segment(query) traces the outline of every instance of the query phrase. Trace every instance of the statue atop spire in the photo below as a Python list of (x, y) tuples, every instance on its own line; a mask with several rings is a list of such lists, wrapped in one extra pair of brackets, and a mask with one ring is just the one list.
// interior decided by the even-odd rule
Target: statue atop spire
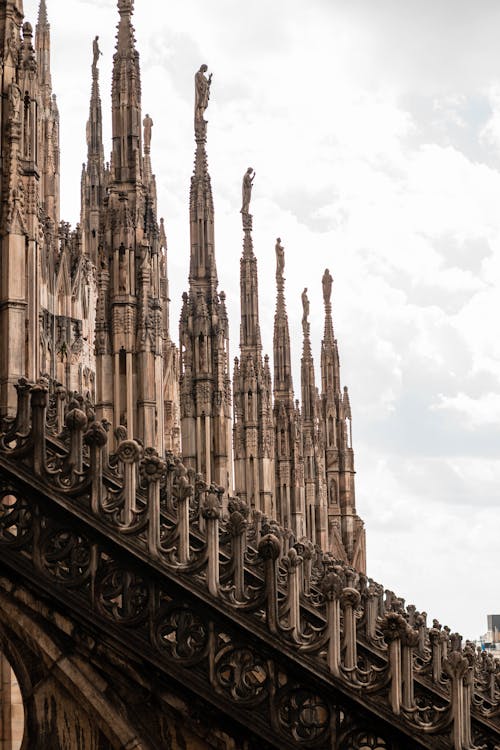
[(149, 114), (146, 115), (143, 121), (144, 135), (144, 148), (146, 152), (150, 151), (153, 122), (153, 121)]
[(102, 54), (99, 47), (99, 36), (96, 35), (93, 41), (93, 54), (92, 71), (94, 75), (97, 71), (97, 65), (99, 58)]
[(329, 305), (331, 301), (331, 297), (333, 277), (330, 275), (329, 269), (325, 269), (324, 276), (323, 274), (322, 281), (323, 295), (325, 306)]
[(195, 75), (195, 134), (197, 138), (201, 136), (202, 138), (206, 138), (206, 126), (207, 122), (204, 118), (204, 113), (208, 105), (210, 94), (210, 90), (212, 78), (212, 72), (207, 78), (205, 74), (209, 68), (206, 64), (202, 64)]
[(245, 223), (245, 216), (250, 216), (249, 209), (250, 203), (253, 184), (255, 176), (255, 172), (252, 167), (248, 167), (243, 177), (242, 184), (242, 207), (240, 211), (242, 215), (243, 219), (243, 223)]
[(276, 258), (276, 278), (278, 285), (283, 283), (283, 276), (285, 265), (284, 247), (281, 244), (281, 238), (277, 237), (275, 248)]
[(304, 288), (301, 296), (303, 311), (302, 321), (302, 325), (304, 333), (304, 336), (308, 335), (308, 318), (310, 311), (310, 307), (309, 300), (307, 294), (307, 288)]

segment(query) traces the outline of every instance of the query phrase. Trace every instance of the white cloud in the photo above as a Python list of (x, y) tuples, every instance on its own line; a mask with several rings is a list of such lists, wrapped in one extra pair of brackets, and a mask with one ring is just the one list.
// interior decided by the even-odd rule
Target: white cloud
[(465, 426), (471, 429), (474, 429), (482, 425), (496, 425), (500, 424), (500, 393), (488, 393), (474, 399), (464, 392), (460, 392), (455, 396), (446, 396), (442, 394), (438, 395), (439, 401), (431, 408), (436, 409), (455, 411), (462, 416)]

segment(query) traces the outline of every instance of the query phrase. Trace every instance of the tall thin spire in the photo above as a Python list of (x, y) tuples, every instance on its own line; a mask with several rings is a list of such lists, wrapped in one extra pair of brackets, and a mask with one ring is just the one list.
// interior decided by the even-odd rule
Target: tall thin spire
[(214, 247), (214, 209), (210, 175), (208, 171), (208, 166), (206, 149), (207, 131), (207, 122), (204, 118), (204, 113), (208, 105), (211, 84), (212, 74), (206, 77), (207, 66), (203, 63), (195, 75), (195, 93), (194, 130), (196, 146), (194, 169), (191, 180), (190, 195), (190, 219), (191, 241), (190, 268), (190, 285), (197, 289), (204, 288), (209, 289), (214, 295), (217, 285), (217, 274)]
[(181, 397), (182, 449), (185, 462), (206, 476), (208, 482), (212, 481), (223, 487), (226, 493), (232, 490), (231, 429), (231, 384), (229, 374), (229, 329), (224, 294), (218, 290), (214, 242), (214, 211), (210, 177), (208, 170), (206, 148), (207, 121), (203, 118), (209, 99), (212, 75), (206, 77), (207, 67), (204, 63), (195, 74), (194, 130), (196, 146), (194, 169), (190, 189), (190, 257), (189, 294), (184, 295), (180, 322), (181, 374), (180, 383)]
[(37, 151), (38, 165), (40, 169), (41, 183), (41, 195), (43, 204), (47, 217), (57, 226), (60, 220), (59, 159), (59, 114), (55, 97), (52, 92), (51, 65), (51, 45), (50, 28), (45, 0), (40, 0), (35, 39), (35, 50), (39, 92), (38, 107), (39, 127), (41, 136)]
[[(258, 293), (257, 261), (254, 253), (252, 235), (253, 217), (248, 211), (250, 198), (245, 195), (245, 191), (251, 192), (251, 184), (253, 183), (252, 168), (249, 168), (243, 178), (243, 204), (241, 212), (244, 235), (242, 256), (240, 260), (240, 295), (241, 311), (240, 346), (242, 358), (248, 353), (257, 357), (261, 357), (262, 348), (259, 318)], [(244, 207), (248, 210), (243, 211)]]
[(316, 389), (314, 375), (314, 366), (311, 348), (310, 333), (309, 312), (310, 308), (307, 293), (307, 287), (302, 291), (302, 299), (303, 315), (302, 319), (303, 335), (303, 343), (301, 388), (302, 390), (302, 414), (304, 422), (313, 422), (315, 414)]
[(141, 92), (139, 54), (135, 47), (134, 31), (131, 20), (133, 12), (133, 0), (118, 0), (118, 8), (120, 15), (117, 37), (116, 50), (114, 55), (112, 81), (112, 132), (113, 146), (111, 167), (113, 181), (120, 183), (140, 181), (142, 176), (141, 131)]
[(293, 403), (293, 389), (289, 329), (284, 290), (285, 286), (285, 280), (283, 275), (285, 266), (285, 258), (284, 249), (281, 243), (281, 239), (277, 238), (275, 249), (276, 255), (276, 273), (277, 295), (274, 329), (273, 345), (274, 351), (274, 388), (275, 396), (286, 397)]
[(290, 339), (284, 292), (284, 280), (285, 254), (279, 237), (275, 244), (277, 297), (274, 327), (273, 347), (274, 359), (274, 405), (273, 410), (275, 434), (275, 475), (276, 505), (278, 518), (282, 525), (292, 529), (299, 539), (305, 535), (305, 517), (304, 467), (301, 436), (302, 430), (302, 422), (299, 408), (294, 402), (291, 362)]
[(302, 319), (303, 335), (303, 352), (301, 362), (301, 382), (304, 470), (305, 498), (308, 535), (323, 549), (327, 549), (328, 544), (327, 525), (327, 512), (324, 467), (320, 446), (322, 442), (321, 428), (318, 424), (317, 393), (315, 382), (314, 363), (311, 349), (309, 316), (310, 310), (306, 287), (302, 293), (302, 301), (303, 315)]
[(236, 359), (233, 379), (234, 413), (233, 445), (235, 474), (235, 492), (251, 507), (259, 510), (269, 517), (274, 515), (273, 499), (274, 495), (274, 433), (272, 417), (271, 379), (267, 359), (263, 362), (259, 319), (257, 261), (253, 250), (252, 233), (252, 216), (249, 212), (253, 170), (249, 167), (243, 179), (243, 202), (241, 211), (244, 235), (242, 256), (240, 260), (240, 295), (241, 311), (240, 342), (241, 362)]
[(83, 166), (82, 183), (81, 223), (83, 231), (85, 252), (97, 266), (97, 251), (99, 243), (99, 235), (101, 211), (103, 198), (105, 176), (104, 153), (102, 131), (102, 108), (99, 87), (99, 73), (98, 64), (101, 53), (99, 46), (99, 37), (95, 36), (92, 46), (93, 57), (91, 69), (92, 76), (91, 93), (89, 109), (89, 116), (86, 128), (87, 152), (87, 164)]
[(43, 25), (48, 25), (47, 13), (47, 9), (45, 0), (40, 0), (39, 6), (38, 19), (38, 27), (45, 26)]
[(47, 8), (45, 0), (40, 0), (37, 25), (36, 26), (35, 44), (37, 64), (38, 76), (43, 102), (45, 108), (49, 108), (52, 92), (50, 61), (51, 42), (50, 37), (50, 26), (48, 22)]
[[(112, 72), (112, 133), (113, 143), (110, 171), (105, 170), (101, 190), (106, 192), (100, 201), (101, 215), (96, 233), (98, 237), (99, 293), (96, 324), (97, 414), (113, 423), (113, 428), (126, 427), (130, 437), (135, 436), (160, 451), (164, 451), (166, 426), (164, 416), (166, 367), (163, 357), (166, 334), (163, 324), (162, 295), (159, 227), (156, 216), (156, 199), (153, 180), (143, 181), (141, 92), (139, 55), (136, 49), (132, 22), (133, 0), (118, 0), (119, 19)], [(90, 151), (97, 163), (101, 163), (100, 149), (99, 102), (97, 85), (98, 39), (94, 41), (93, 90), (91, 106)], [(145, 129), (150, 147), (152, 120)]]
[(322, 278), (322, 284), (325, 313), (324, 336), (321, 347), (321, 379), (322, 383), (321, 406), (321, 418), (324, 436), (324, 449), (326, 473), (329, 545), (332, 552), (340, 557), (344, 556), (347, 561), (359, 570), (364, 571), (366, 567), (365, 534), (363, 523), (357, 514), (355, 505), (354, 466), (354, 454), (352, 446), (352, 416), (347, 388), (341, 389), (338, 346), (334, 335), (331, 299), (333, 278), (327, 268)]
[(329, 398), (333, 399), (335, 395), (340, 391), (340, 370), (338, 349), (337, 342), (335, 338), (332, 317), (332, 311), (331, 296), (333, 279), (328, 269), (326, 269), (322, 279), (323, 295), (325, 312), (324, 335), (321, 347), (322, 390), (324, 394), (329, 394)]
[(92, 82), (88, 124), (87, 122), (87, 135), (88, 161), (95, 160), (100, 167), (104, 165), (104, 154), (102, 132), (102, 109), (99, 85), (99, 71), (98, 66), (99, 56), (102, 54), (99, 48), (99, 38), (97, 35), (93, 42)]

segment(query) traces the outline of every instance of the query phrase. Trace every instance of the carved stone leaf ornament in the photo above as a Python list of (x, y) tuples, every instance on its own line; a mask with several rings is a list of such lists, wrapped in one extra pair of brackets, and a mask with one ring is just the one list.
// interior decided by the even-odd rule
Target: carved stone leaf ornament
[(267, 664), (248, 647), (235, 648), (230, 646), (221, 650), (216, 659), (216, 675), (218, 686), (224, 690), (233, 701), (249, 703), (256, 705), (267, 696), (268, 670)]
[(159, 618), (156, 628), (156, 641), (162, 650), (174, 659), (187, 663), (193, 664), (200, 660), (205, 655), (208, 637), (208, 630), (204, 621), (192, 610), (186, 607), (175, 605), (171, 605), (166, 607)]
[(149, 598), (149, 587), (143, 578), (134, 572), (122, 569), (116, 563), (104, 567), (97, 581), (97, 602), (102, 613), (107, 617), (124, 625), (133, 626), (143, 621), (147, 617)]
[(306, 747), (313, 747), (325, 740), (330, 728), (330, 711), (326, 702), (319, 696), (307, 690), (298, 688), (292, 690), (286, 689), (279, 698), (279, 719), (282, 729), (286, 730), (294, 740)]
[(4, 544), (13, 547), (22, 547), (27, 544), (32, 535), (33, 516), (30, 505), (14, 494), (7, 490), (0, 496), (0, 544)]
[(48, 532), (40, 541), (40, 548), (42, 564), (46, 572), (60, 583), (66, 586), (79, 586), (87, 579), (90, 573), (91, 557), (91, 543), (81, 535), (64, 529), (56, 529)]

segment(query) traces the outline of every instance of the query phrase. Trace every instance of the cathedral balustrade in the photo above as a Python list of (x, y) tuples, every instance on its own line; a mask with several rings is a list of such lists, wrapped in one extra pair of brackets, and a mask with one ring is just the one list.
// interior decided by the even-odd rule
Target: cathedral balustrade
[[(436, 622), (428, 628), (425, 615), (380, 585), (324, 552), (306, 539), (296, 540), (291, 533), (258, 512), (252, 513), (240, 498), (223, 498), (223, 490), (184, 466), (180, 457), (168, 453), (162, 456), (128, 435), (125, 427), (117, 428), (117, 450), (108, 453), (109, 423), (97, 422), (91, 401), (42, 379), (35, 384), (21, 378), (17, 386), (18, 407), (15, 419), (4, 424), (0, 442), (0, 556), (28, 576), (36, 574), (59, 595), (115, 624), (117, 636), (156, 659), (163, 654), (194, 673), (184, 679), (210, 680), (219, 695), (250, 714), (259, 705), (262, 734), (283, 747), (366, 747), (361, 744), (334, 744), (343, 731), (334, 721), (331, 706), (343, 706), (344, 717), (352, 715), (352, 705), (406, 740), (390, 738), (379, 747), (418, 747), (467, 749), (500, 747), (500, 664)], [(171, 582), (171, 588), (162, 585), (162, 575)], [(239, 631), (252, 641), (245, 646)], [(302, 675), (299, 687), (292, 670)]]

